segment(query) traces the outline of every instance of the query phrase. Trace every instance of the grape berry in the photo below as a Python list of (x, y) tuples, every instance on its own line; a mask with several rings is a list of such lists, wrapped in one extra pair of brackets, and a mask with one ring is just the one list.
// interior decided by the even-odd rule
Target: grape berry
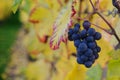
[(74, 28), (73, 29), (69, 29), (68, 35), (68, 39), (71, 41), (74, 41), (74, 44), (76, 48), (77, 52), (77, 63), (79, 64), (83, 64), (88, 68), (92, 66), (92, 65), (99, 56), (98, 54), (101, 50), (101, 49), (97, 44), (96, 40), (100, 40), (102, 36), (101, 33), (97, 32), (96, 32), (94, 28), (90, 28), (91, 25), (89, 21), (84, 21), (83, 24), (84, 29), (82, 30), (80, 30), (80, 25), (78, 23), (74, 25)]

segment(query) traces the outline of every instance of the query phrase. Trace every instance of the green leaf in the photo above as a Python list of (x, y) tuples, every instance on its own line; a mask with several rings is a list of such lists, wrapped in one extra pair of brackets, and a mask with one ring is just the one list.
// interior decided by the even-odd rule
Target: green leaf
[(99, 64), (91, 68), (87, 71), (87, 76), (86, 80), (101, 80), (102, 72), (101, 66)]
[(108, 69), (107, 76), (107, 80), (119, 80), (120, 78), (120, 60), (111, 60), (108, 64)]
[(14, 0), (13, 3), (14, 1), (12, 8), (13, 13), (15, 14), (18, 8), (22, 2), (22, 0)]
[(107, 54), (111, 57), (111, 58), (116, 60), (117, 58), (117, 60), (120, 59), (120, 49), (116, 49), (118, 50), (114, 50)]

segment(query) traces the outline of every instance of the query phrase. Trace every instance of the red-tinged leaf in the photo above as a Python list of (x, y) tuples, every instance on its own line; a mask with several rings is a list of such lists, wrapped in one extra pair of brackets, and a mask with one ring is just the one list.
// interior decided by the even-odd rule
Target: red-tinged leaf
[(33, 51), (28, 52), (33, 55), (37, 55), (40, 54), (40, 51), (36, 50), (31, 50)]
[(37, 36), (37, 37), (40, 42), (45, 43), (47, 42), (49, 36), (45, 35), (44, 34), (41, 38), (38, 33)]
[(61, 41), (66, 42), (67, 42), (67, 37), (68, 29), (72, 22), (71, 18), (72, 14), (72, 2), (68, 3), (68, 5), (64, 8), (62, 9), (58, 17), (53, 26), (53, 34), (50, 40), (50, 46), (53, 50), (58, 49)]
[(72, 6), (72, 16), (70, 17), (73, 17), (76, 13), (76, 9), (75, 11), (74, 6)]

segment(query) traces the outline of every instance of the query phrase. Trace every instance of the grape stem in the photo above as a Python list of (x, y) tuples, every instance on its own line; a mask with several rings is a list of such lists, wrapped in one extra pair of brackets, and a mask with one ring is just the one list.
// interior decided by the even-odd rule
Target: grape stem
[(101, 17), (109, 27), (112, 31), (113, 34), (119, 43), (120, 43), (120, 40), (116, 32), (112, 26), (103, 16), (99, 11), (98, 13), (98, 8), (97, 10), (95, 6), (94, 6), (92, 1), (90, 0), (89, 0), (91, 5), (92, 5), (93, 11), (93, 12)]
[(92, 1), (90, 0), (89, 0), (91, 5), (92, 5), (93, 10), (96, 11), (96, 9)]
[[(82, 9), (82, 0), (80, 0), (79, 4), (79, 8), (78, 17), (81, 17)], [(80, 22), (79, 18), (78, 21), (79, 22)]]
[(113, 35), (115, 36), (119, 43), (120, 43), (120, 40), (116, 32), (110, 23), (98, 12), (96, 12), (106, 23), (112, 31)]
[(111, 35), (113, 35), (113, 33), (108, 30), (105, 29), (95, 24), (91, 23), (93, 25), (102, 30)]

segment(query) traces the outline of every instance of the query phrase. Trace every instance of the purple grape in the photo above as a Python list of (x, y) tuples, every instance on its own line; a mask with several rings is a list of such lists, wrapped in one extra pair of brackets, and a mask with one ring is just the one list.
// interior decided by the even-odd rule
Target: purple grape
[(73, 26), (79, 28), (80, 28), (80, 24), (78, 23), (77, 23)]
[(85, 38), (87, 35), (87, 31), (85, 29), (81, 31), (79, 35), (80, 35), (81, 38)]
[(87, 32), (89, 36), (91, 36), (95, 35), (95, 29), (91, 28), (89, 28)]
[(94, 41), (94, 37), (92, 36), (88, 36), (87, 38), (86, 36), (86, 41), (89, 42), (93, 42)]
[(79, 34), (73, 34), (72, 37), (73, 40), (75, 40), (79, 39)]
[(87, 68), (90, 68), (92, 66), (92, 62), (90, 61), (88, 61), (84, 63)]
[(100, 52), (101, 50), (101, 49), (98, 45), (96, 48), (97, 52)]
[(88, 20), (87, 20), (83, 22), (83, 25), (84, 29), (88, 30), (90, 28), (91, 24)]
[(89, 61), (93, 61), (91, 62), (95, 61), (95, 56), (93, 54), (90, 58), (89, 56)]
[(71, 41), (73, 41), (72, 36), (68, 35), (68, 39)]
[(93, 51), (93, 53), (97, 53), (98, 52), (96, 48), (94, 48)]
[(87, 50), (87, 45), (84, 43), (80, 43), (78, 48), (83, 52)]
[(71, 36), (74, 32), (73, 29), (69, 29), (68, 34), (69, 35)]
[(84, 55), (81, 55), (80, 57), (82, 61), (87, 61), (88, 59), (88, 57)]
[(96, 32), (94, 36), (95, 40), (100, 40), (102, 36), (101, 34), (102, 33)]
[(94, 42), (90, 42), (89, 41), (88, 46), (90, 49), (94, 49), (96, 47), (96, 43)]
[(74, 27), (73, 29), (74, 33), (78, 33), (79, 31), (79, 27)]
[(93, 55), (93, 51), (92, 50), (88, 48), (84, 55), (88, 56), (88, 57)]
[(94, 53), (95, 59), (98, 59), (99, 56), (98, 53)]
[(83, 64), (84, 62), (79, 56), (77, 59), (77, 63), (79, 64)]
[(78, 47), (81, 41), (79, 40), (75, 40), (74, 43), (75, 46)]

